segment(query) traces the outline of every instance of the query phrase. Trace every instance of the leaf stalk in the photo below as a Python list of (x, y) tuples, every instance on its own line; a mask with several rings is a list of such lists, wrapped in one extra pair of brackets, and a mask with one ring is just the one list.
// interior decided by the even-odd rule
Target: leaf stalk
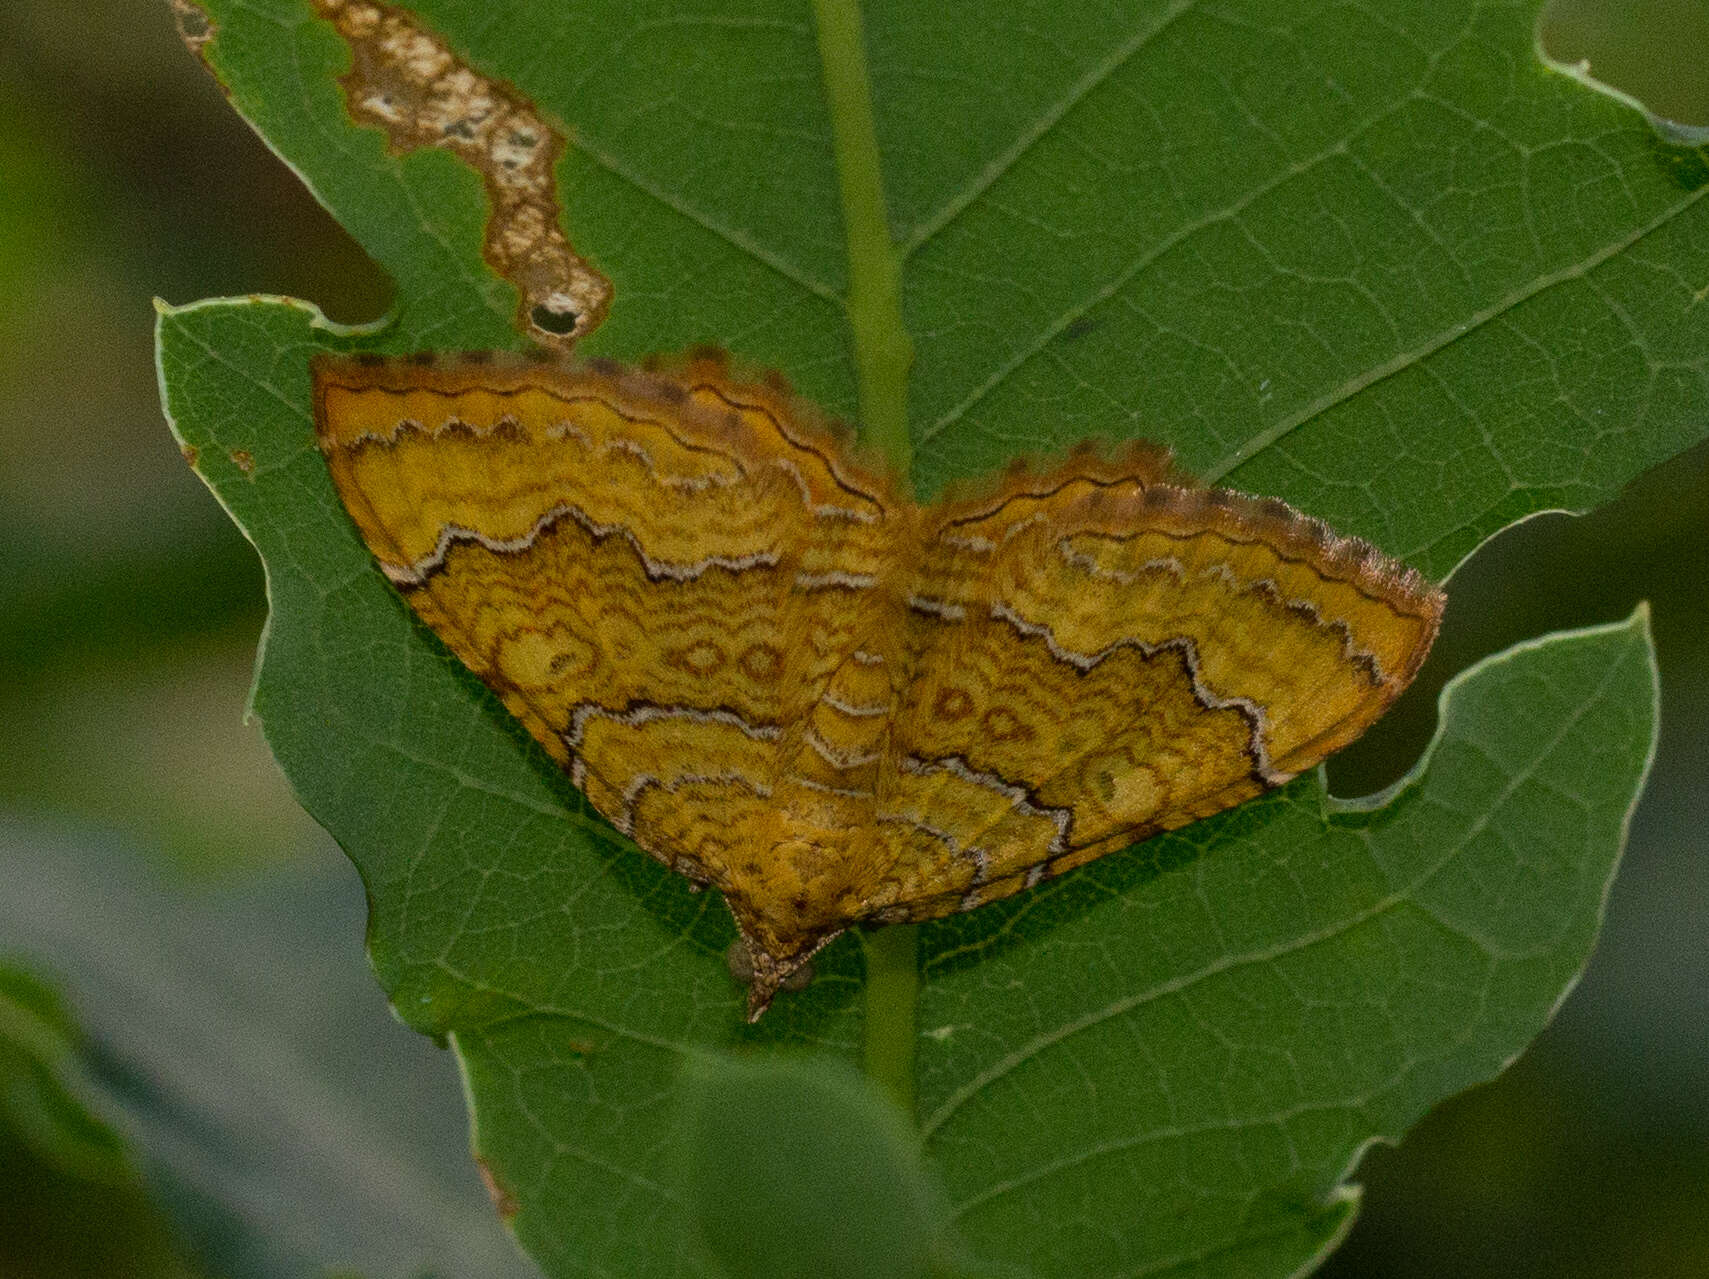
[[(856, 371), (862, 439), (880, 455), (906, 489), (911, 461), (907, 393), (913, 346), (903, 321), (901, 283), (902, 255), (890, 232), (858, 0), (813, 0), (849, 262), (846, 311)], [(864, 1033), (864, 1069), (913, 1118), (915, 1080), (916, 1009), (919, 985), (916, 928), (899, 924), (863, 934), (867, 968)]]

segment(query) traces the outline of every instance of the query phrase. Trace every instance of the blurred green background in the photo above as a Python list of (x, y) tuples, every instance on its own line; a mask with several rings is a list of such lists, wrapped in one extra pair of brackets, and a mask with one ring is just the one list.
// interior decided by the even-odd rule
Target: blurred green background
[[(242, 709), (266, 605), (256, 557), (178, 456), (157, 408), (150, 303), (254, 291), (305, 296), (345, 322), (371, 319), (386, 308), (388, 283), (240, 121), (176, 37), (165, 1), (83, 0), (78, 22), (50, 0), (12, 0), (0, 62), (0, 437), (0, 1144), (0, 1277), (308, 1274), (343, 1267), (371, 1275), (525, 1275), (469, 1163), (459, 1081), (450, 1056), (393, 1023), (361, 957), (361, 885), (336, 848), (300, 810)], [(1371, 1151), (1356, 1175), (1368, 1190), (1361, 1219), (1327, 1276), (1709, 1276), (1709, 506), (1709, 450), (1698, 449), (1642, 479), (1615, 505), (1581, 520), (1546, 516), (1506, 532), (1456, 574), (1446, 632), (1423, 677), (1394, 714), (1329, 770), (1337, 793), (1360, 794), (1397, 777), (1429, 737), (1441, 683), (1476, 657), (1550, 629), (1621, 618), (1639, 598), (1652, 601), (1663, 683), (1662, 743), (1591, 971), (1540, 1041), (1501, 1079), (1441, 1107), (1398, 1148)], [(1622, 83), (1679, 123), (1709, 126), (1709, 11), (1700, 0), (1560, 0), (1544, 32), (1552, 55)]]

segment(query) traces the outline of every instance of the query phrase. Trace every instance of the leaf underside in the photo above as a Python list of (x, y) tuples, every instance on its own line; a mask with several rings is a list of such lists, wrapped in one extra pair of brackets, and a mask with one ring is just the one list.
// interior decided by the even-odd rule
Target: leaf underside
[[(1016, 0), (866, 14), (877, 131), (916, 360), (909, 393), (920, 492), (1089, 436), (1160, 438), (1206, 479), (1284, 499), (1441, 577), (1491, 532), (1537, 510), (1591, 506), (1706, 432), (1709, 252), (1704, 155), (1660, 146), (1637, 116), (1542, 69), (1531, 49), (1529, 7), (1424, 1), (1372, 11), (1287, 5), (1109, 4), (1071, 24)], [(1366, 1142), (1396, 1136), (1440, 1098), (1494, 1073), (1537, 1032), (1583, 964), (1654, 737), (1654, 671), (1643, 617), (1552, 638), (1492, 659), (1451, 685), (1427, 761), (1379, 807), (1328, 802), (1317, 776), (1019, 897), (923, 930), (918, 1119), (946, 1227), (997, 1273), (1284, 1275), (1311, 1263), (1345, 1229), (1354, 1200), (1337, 1186)], [(481, 263), (481, 181), (444, 151), (395, 155), (347, 116), (337, 83), (347, 54), (304, 0), (217, 0), (204, 55), (238, 106), (398, 282), (397, 312), (370, 333), (337, 332), (301, 303), (244, 298), (162, 312), (162, 391), (181, 444), (264, 558), (272, 612), (254, 708), (305, 805), (338, 837), (368, 883), (373, 963), (401, 1016), (424, 1031), (453, 1034), (469, 1079), (480, 1154), (518, 1208), (516, 1232), (550, 1274), (717, 1274), (684, 1184), (683, 1068), (691, 1051), (859, 1058), (861, 961), (854, 945), (824, 951), (815, 983), (749, 1029), (724, 962), (728, 917), (619, 839), (383, 583), (344, 515), (311, 439), (308, 357), (324, 348), (398, 351), (515, 346), (514, 298)], [(603, 0), (579, 6), (427, 0), (411, 8), (485, 72), (511, 81), (572, 136), (559, 173), (567, 227), (617, 289), (610, 320), (583, 349), (624, 358), (715, 340), (852, 417), (854, 379), (841, 296), (847, 276), (813, 27), (806, 9), (712, 0), (690, 12)]]

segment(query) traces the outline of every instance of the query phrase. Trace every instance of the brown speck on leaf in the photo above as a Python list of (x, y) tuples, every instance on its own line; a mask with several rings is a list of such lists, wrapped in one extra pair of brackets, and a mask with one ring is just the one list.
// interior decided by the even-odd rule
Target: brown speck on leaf
[(253, 455), (249, 451), (237, 449), (229, 451), (230, 460), (246, 475), (252, 474), (255, 466)]
[(196, 469), (199, 459), (199, 451), (195, 446), (186, 444), (181, 447), (181, 454), (186, 462), (192, 469)]
[(483, 1183), (496, 1210), (501, 1219), (507, 1222), (514, 1218), (519, 1209), (519, 1204), (512, 1192), (500, 1182), (484, 1157), (476, 1154), (475, 1161)]
[(562, 132), (550, 127), (532, 104), (508, 83), (487, 78), (464, 64), (443, 40), (405, 10), (373, 0), (311, 0), (318, 14), (332, 22), (352, 50), (352, 70), (341, 79), (349, 112), (356, 122), (383, 130), (394, 154), (432, 146), (452, 152), (482, 176), (490, 209), (482, 252), (490, 268), (517, 288), (519, 299), (515, 322), (519, 330), (540, 344), (566, 350), (602, 323), (613, 295), (610, 282), (574, 250), (561, 228), (554, 172), (565, 145)]

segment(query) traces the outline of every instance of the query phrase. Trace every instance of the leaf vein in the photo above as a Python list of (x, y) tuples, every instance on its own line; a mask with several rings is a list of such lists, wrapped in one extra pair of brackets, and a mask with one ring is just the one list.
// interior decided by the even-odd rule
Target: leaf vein
[(1396, 376), (1499, 319), (1525, 303), (1557, 287), (1581, 280), (1611, 259), (1628, 250), (1694, 206), (1709, 190), (1709, 185), (1697, 189), (1627, 235), (1610, 242), (1576, 262), (1541, 275), (1526, 285), (1513, 290), (1461, 323), (1450, 326), (1423, 343), (1353, 377), (1262, 432), (1201, 472), (1205, 484), (1215, 484), (1231, 471), (1313, 419), (1372, 386)]
[(1075, 81), (1061, 99), (1047, 107), (1029, 127), (1021, 132), (1007, 149), (997, 155), (975, 179), (920, 225), (898, 251), (904, 261), (972, 206), (1078, 105), (1194, 6), (1194, 0), (1175, 0), (1155, 24), (1135, 31), (1106, 57)]

